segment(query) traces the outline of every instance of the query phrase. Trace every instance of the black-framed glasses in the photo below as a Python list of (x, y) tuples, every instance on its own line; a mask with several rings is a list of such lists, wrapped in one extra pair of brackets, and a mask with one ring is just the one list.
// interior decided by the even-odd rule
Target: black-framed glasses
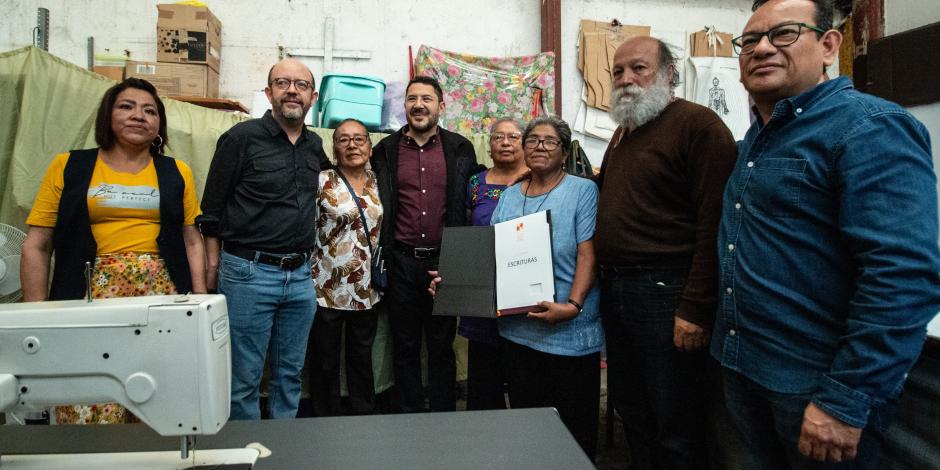
[(518, 142), (522, 137), (521, 133), (516, 132), (512, 133), (497, 133), (491, 134), (489, 138), (491, 143), (492, 142), (494, 143), (506, 140), (512, 143)]
[(303, 92), (311, 89), (312, 85), (310, 81), (300, 79), (298, 80), (293, 80), (285, 78), (274, 78), (270, 84), (280, 90), (286, 91), (292, 83), (298, 91)]
[(530, 136), (524, 140), (524, 144), (526, 148), (533, 149), (537, 148), (541, 143), (545, 150), (550, 151), (555, 150), (560, 145), (560, 141), (556, 139), (552, 138), (547, 138), (541, 139), (534, 136)]
[(348, 146), (352, 142), (356, 146), (362, 146), (369, 142), (370, 142), (367, 136), (359, 134), (360, 135), (348, 136), (342, 136), (334, 140), (336, 144), (342, 147)]
[(821, 34), (827, 32), (815, 26), (804, 23), (787, 23), (775, 27), (763, 32), (758, 32), (746, 33), (731, 40), (736, 54), (745, 55), (752, 53), (765, 35), (771, 44), (775, 47), (779, 48), (788, 46), (796, 42), (799, 38), (804, 28), (814, 31)]

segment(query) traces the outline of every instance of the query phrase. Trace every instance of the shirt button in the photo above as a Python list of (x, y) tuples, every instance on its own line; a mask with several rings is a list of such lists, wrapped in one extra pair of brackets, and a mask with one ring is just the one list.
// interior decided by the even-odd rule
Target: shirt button
[(423, 194), (427, 192), (425, 191), (427, 190), (423, 189), (421, 191)]
[(421, 234), (421, 237), (424, 238), (425, 238), (425, 234)]
[(421, 169), (422, 172), (426, 170), (425, 169), (423, 166)]
[(423, 149), (419, 149), (419, 153), (423, 153)]
[(734, 244), (729, 244), (728, 246), (728, 250), (731, 251), (733, 251), (735, 247), (734, 248)]
[(422, 215), (426, 215), (426, 211), (422, 211)]
[(797, 114), (801, 114), (803, 111), (803, 109), (801, 108), (796, 108), (795, 113)]
[(729, 335), (732, 336), (736, 336), (736, 331), (734, 329), (730, 329), (732, 330), (729, 330)]
[(735, 209), (741, 209), (742, 205), (741, 203), (736, 203), (735, 205)]
[(747, 167), (750, 168), (754, 166), (754, 162), (753, 161), (749, 161), (748, 163), (747, 161)]
[(730, 288), (726, 288), (726, 292), (730, 295), (733, 293), (733, 289), (729, 287)]

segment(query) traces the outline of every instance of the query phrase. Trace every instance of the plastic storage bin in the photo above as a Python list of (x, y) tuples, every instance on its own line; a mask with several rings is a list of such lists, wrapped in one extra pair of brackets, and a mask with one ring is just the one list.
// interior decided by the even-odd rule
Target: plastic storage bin
[(323, 77), (320, 89), (320, 94), (314, 109), (314, 125), (326, 128), (335, 128), (343, 119), (354, 118), (363, 122), (369, 130), (378, 130), (381, 124), (383, 101), (385, 89), (385, 84), (383, 80), (377, 77), (340, 74), (328, 74)]

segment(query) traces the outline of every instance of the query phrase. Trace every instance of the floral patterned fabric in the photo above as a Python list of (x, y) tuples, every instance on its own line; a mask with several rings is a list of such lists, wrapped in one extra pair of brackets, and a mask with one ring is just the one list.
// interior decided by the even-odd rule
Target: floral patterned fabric
[[(359, 211), (352, 196), (336, 170), (329, 170), (319, 173), (319, 183), (317, 238), (312, 274), (318, 297), (318, 305), (339, 310), (369, 310), (381, 299), (380, 294), (371, 288), (371, 254)], [(377, 249), (383, 212), (379, 196), (375, 174), (367, 169), (368, 178), (362, 194), (359, 199), (367, 219), (372, 246)]]
[[(92, 276), (92, 297), (96, 299), (155, 295), (176, 294), (176, 289), (170, 277), (164, 261), (156, 254), (117, 253), (99, 255), (96, 259)], [(60, 424), (110, 424), (138, 422), (137, 418), (116, 402), (90, 405), (65, 405), (55, 407), (55, 423)]]
[(444, 51), (422, 45), (416, 55), (414, 69), (417, 76), (429, 76), (438, 80), (443, 88), (446, 107), (441, 119), (441, 125), (450, 130), (463, 134), (488, 132), (491, 124), (500, 118), (508, 117), (524, 122), (535, 116), (554, 111), (555, 67), (555, 55), (550, 52), (530, 56), (508, 57), (483, 57)]

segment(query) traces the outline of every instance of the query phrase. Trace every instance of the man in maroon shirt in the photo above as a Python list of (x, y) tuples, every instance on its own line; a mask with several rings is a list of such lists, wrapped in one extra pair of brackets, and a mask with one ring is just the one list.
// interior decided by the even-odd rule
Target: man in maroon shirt
[(634, 469), (660, 468), (681, 469), (702, 467), (705, 461), (705, 391), (703, 371), (710, 361), (705, 351), (717, 304), (717, 259), (716, 240), (724, 186), (736, 158), (735, 142), (729, 130), (711, 109), (674, 97), (673, 90), (678, 82), (672, 53), (666, 45), (653, 37), (629, 39), (615, 52), (610, 116), (620, 125), (607, 150), (597, 180), (600, 190), (594, 243), (601, 282), (601, 309), (607, 341), (610, 400), (622, 417)]
[(426, 411), (421, 377), (420, 354), (423, 338), (427, 345), (430, 411), (454, 411), (456, 404), (456, 376), (455, 357), (452, 345), (455, 338), (456, 321), (454, 317), (432, 316), (433, 300), (427, 291), (429, 270), (436, 270), (443, 227), (470, 225), (465, 203), (468, 178), (478, 170), (473, 146), (466, 138), (438, 127), (438, 120), (445, 107), (442, 89), (435, 79), (428, 77), (414, 77), (406, 89), (405, 108), (408, 124), (376, 145), (370, 162), (378, 179), (380, 196), (385, 214), (382, 225), (380, 246), (387, 255), (388, 285), (383, 302), (388, 312), (393, 339), (395, 382), (401, 396), (401, 407), (404, 412)]

